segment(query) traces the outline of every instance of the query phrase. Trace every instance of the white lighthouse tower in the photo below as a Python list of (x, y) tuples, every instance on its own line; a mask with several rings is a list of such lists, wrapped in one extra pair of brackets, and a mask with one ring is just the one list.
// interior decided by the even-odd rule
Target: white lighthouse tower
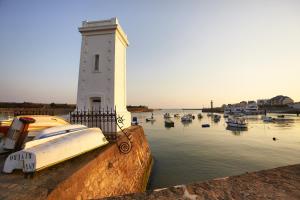
[(81, 54), (78, 84), (77, 103), (78, 109), (100, 110), (108, 108), (112, 109), (116, 108), (117, 114), (118, 116), (122, 116), (124, 120), (124, 124), (123, 128), (129, 127), (131, 124), (131, 115), (127, 110), (126, 105), (126, 49), (129, 43), (126, 35), (122, 29), (116, 17), (111, 19), (99, 21), (92, 21), (90, 22), (84, 21), (78, 31), (82, 34)]

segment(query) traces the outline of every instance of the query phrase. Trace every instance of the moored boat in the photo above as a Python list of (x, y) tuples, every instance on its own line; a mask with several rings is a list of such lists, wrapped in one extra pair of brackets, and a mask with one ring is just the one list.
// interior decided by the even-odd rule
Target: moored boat
[(153, 112), (150, 118), (146, 118), (146, 122), (154, 122), (155, 120), (153, 114)]
[(200, 113), (197, 115), (198, 119), (202, 119), (203, 117), (201, 113)]
[(226, 125), (230, 127), (243, 128), (247, 128), (247, 124), (244, 118), (228, 118), (226, 122), (228, 124)]
[(191, 119), (195, 119), (195, 116), (192, 114), (187, 114)]
[(171, 117), (170, 113), (165, 113), (164, 116), (165, 119), (170, 118), (171, 118)]
[(272, 117), (268, 116), (262, 116), (263, 123), (264, 122), (273, 122), (274, 120)]
[(174, 117), (179, 118), (181, 116), (178, 114), (174, 114)]
[(208, 124), (202, 124), (202, 128), (207, 128), (211, 126)]
[(188, 115), (183, 115), (185, 116), (181, 117), (181, 121), (184, 122), (192, 122), (192, 118)]
[(146, 122), (154, 122), (156, 120), (153, 118), (146, 118)]
[(220, 115), (216, 115), (216, 113), (213, 117), (214, 122), (219, 122), (221, 118), (221, 116)]
[(133, 117), (132, 120), (131, 125), (138, 125), (139, 123), (138, 122), (138, 118), (137, 117)]
[(174, 122), (172, 120), (168, 119), (166, 119), (165, 122), (165, 126), (168, 127), (174, 127)]

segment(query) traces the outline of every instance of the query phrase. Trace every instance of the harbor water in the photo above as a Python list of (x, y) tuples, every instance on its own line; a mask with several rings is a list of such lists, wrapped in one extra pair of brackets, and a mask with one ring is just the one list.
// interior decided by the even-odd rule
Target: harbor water
[[(154, 163), (148, 189), (152, 189), (195, 182), (241, 174), (242, 173), (255, 171), (293, 164), (298, 164), (300, 161), (300, 118), (295, 115), (285, 115), (284, 119), (280, 122), (271, 122), (267, 123), (262, 121), (260, 116), (247, 116), (248, 129), (243, 131), (228, 129), (226, 125), (225, 120), (222, 115), (220, 122), (215, 123), (205, 112), (202, 119), (198, 119), (196, 115), (202, 111), (196, 110), (160, 110), (153, 113), (156, 121), (152, 122), (146, 122), (146, 117), (151, 117), (151, 113), (132, 113), (132, 116), (137, 117), (139, 122), (143, 127), (154, 158)], [(172, 116), (176, 113), (181, 115), (191, 113), (195, 115), (195, 119), (190, 123), (182, 123), (180, 118), (171, 117), (175, 127), (165, 128), (163, 114), (167, 112)], [(202, 128), (201, 124), (210, 124), (210, 128)], [(0, 115), (0, 120), (9, 117)], [(271, 114), (271, 116), (276, 118), (278, 114)]]
[[(150, 145), (153, 156), (155, 161), (151, 178), (149, 185), (149, 189), (161, 188), (163, 187), (229, 176), (243, 173), (299, 163), (300, 161), (300, 118), (295, 115), (285, 115), (283, 122), (270, 123), (266, 123), (261, 120), (261, 116), (247, 116), (248, 129), (244, 131), (232, 130), (227, 130), (225, 120), (222, 116), (220, 121), (216, 123), (203, 112), (203, 119), (198, 119), (197, 115), (200, 111), (193, 110), (189, 111), (177, 110), (161, 110), (154, 113), (155, 122), (146, 122), (145, 118), (151, 116), (151, 113), (133, 113), (132, 116), (136, 116), (143, 127)], [(196, 117), (190, 124), (183, 124), (179, 118), (171, 118), (175, 123), (175, 127), (171, 128), (165, 128), (163, 114), (167, 112), (173, 114), (178, 113), (181, 115), (189, 113), (193, 113)], [(201, 125), (206, 123), (210, 124), (210, 128), (202, 128)], [(274, 114), (269, 116), (278, 117)], [(273, 138), (276, 138), (274, 142)]]

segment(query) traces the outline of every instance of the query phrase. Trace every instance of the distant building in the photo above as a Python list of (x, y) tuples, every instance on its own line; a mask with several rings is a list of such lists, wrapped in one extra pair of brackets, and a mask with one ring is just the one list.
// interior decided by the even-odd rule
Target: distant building
[(290, 105), (288, 106), (294, 109), (300, 110), (300, 102), (296, 102), (296, 103)]
[(239, 103), (238, 106), (241, 107), (246, 107), (247, 106), (247, 102), (245, 101), (243, 101)]
[(292, 99), (289, 97), (281, 95), (279, 95), (270, 99), (270, 104), (275, 106), (278, 105), (285, 105), (292, 104), (294, 103), (293, 99)]
[(259, 106), (263, 106), (270, 105), (270, 99), (258, 99), (257, 102), (258, 107)]

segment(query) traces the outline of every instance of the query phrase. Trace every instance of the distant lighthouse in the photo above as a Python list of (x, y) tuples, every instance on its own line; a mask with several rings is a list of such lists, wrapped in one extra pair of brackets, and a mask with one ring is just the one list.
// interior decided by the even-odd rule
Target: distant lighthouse
[(126, 49), (129, 44), (127, 37), (116, 18), (106, 20), (86, 22), (86, 21), (82, 22), (82, 27), (79, 28), (79, 31), (82, 35), (80, 62), (77, 99), (77, 108), (83, 110), (83, 109), (96, 110), (102, 110), (107, 108), (112, 109), (116, 108), (117, 114), (118, 116), (122, 116), (124, 120), (124, 128), (129, 127), (131, 123), (131, 115), (127, 110), (126, 105)]

